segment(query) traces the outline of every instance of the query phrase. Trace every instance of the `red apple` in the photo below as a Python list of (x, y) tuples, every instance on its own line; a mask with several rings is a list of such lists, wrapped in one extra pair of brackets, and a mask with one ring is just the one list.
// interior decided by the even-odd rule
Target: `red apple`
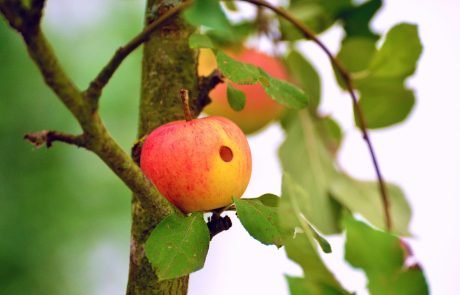
[[(270, 98), (260, 84), (250, 85), (239, 85), (229, 82), (236, 88), (244, 92), (246, 96), (246, 104), (243, 110), (238, 112), (233, 110), (229, 105), (227, 99), (227, 86), (224, 84), (219, 84), (210, 94), (212, 101), (204, 110), (207, 114), (214, 115), (220, 115), (228, 118), (237, 123), (246, 134), (254, 133), (264, 127), (271, 121), (280, 117), (284, 111), (284, 107)], [(288, 79), (288, 73), (283, 64), (277, 59), (264, 53), (251, 49), (244, 49), (242, 52), (229, 54), (235, 59), (242, 62), (252, 64), (260, 67), (275, 78), (284, 79)], [(217, 66), (216, 62), (211, 50), (202, 50), (200, 52), (198, 75), (206, 75), (213, 71)]]
[(217, 116), (206, 117), (206, 118), (176, 121), (165, 124), (154, 130), (146, 139), (142, 148), (140, 160), (141, 169), (154, 184), (162, 195), (184, 212), (207, 211), (226, 206), (232, 203), (232, 197), (239, 198), (244, 192), (250, 179), (252, 163), (249, 145), (244, 134), (238, 126), (226, 118)]

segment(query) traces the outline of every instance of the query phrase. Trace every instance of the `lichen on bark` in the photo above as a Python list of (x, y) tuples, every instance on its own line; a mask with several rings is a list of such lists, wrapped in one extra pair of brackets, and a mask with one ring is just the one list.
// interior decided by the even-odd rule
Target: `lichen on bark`
[[(142, 68), (142, 80), (138, 135), (140, 139), (157, 127), (167, 122), (184, 118), (180, 96), (180, 89), (184, 88), (190, 90), (192, 102), (198, 98), (198, 82), (196, 74), (197, 52), (189, 48), (188, 38), (194, 29), (184, 22), (180, 16), (174, 16), (166, 21), (149, 39), (144, 45)], [(137, 198), (133, 198), (132, 207), (132, 221), (130, 269), (127, 294), (186, 294), (188, 286), (188, 276), (176, 279), (159, 282), (150, 264), (145, 256), (143, 247), (151, 231), (159, 222), (160, 218), (145, 211), (140, 205)], [(183, 2), (179, 0), (148, 0), (146, 11), (146, 25), (154, 20), (167, 10)]]

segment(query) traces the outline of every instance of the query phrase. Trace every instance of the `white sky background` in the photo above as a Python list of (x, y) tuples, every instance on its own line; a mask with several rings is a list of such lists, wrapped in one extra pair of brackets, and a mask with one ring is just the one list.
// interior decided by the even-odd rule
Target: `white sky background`
[[(416, 91), (417, 100), (415, 108), (408, 120), (398, 126), (371, 133), (383, 173), (386, 179), (402, 186), (411, 204), (414, 213), (411, 228), (416, 238), (410, 240), (417, 259), (422, 265), (428, 278), (432, 294), (459, 294), (460, 244), (460, 217), (458, 212), (460, 205), (459, 169), (460, 165), (460, 90), (460, 41), (458, 30), (460, 26), (460, 2), (456, 0), (385, 0), (385, 5), (372, 25), (378, 32), (385, 32), (393, 25), (401, 21), (417, 23), (424, 48), (417, 73), (409, 83)], [(251, 238), (240, 225), (237, 219), (233, 217), (234, 225), (230, 231), (220, 234), (213, 239), (204, 269), (191, 275), (189, 295), (262, 294), (289, 294), (283, 274), (300, 275), (300, 269), (285, 258), (284, 250), (264, 246)], [(350, 98), (337, 87), (330, 65), (324, 54), (310, 43), (302, 47), (321, 73), (323, 94), (320, 110), (325, 114), (330, 114), (340, 122), (347, 136), (339, 156), (341, 166), (351, 174), (359, 178), (374, 179), (375, 177), (367, 150), (359, 132), (354, 128)], [(281, 170), (276, 158), (278, 145), (282, 142), (283, 134), (278, 126), (272, 126), (263, 132), (250, 138), (254, 161), (253, 177), (245, 196), (257, 196), (267, 192), (280, 193)], [(101, 6), (110, 5), (110, 1), (93, 2), (89, 0), (73, 5), (74, 1), (49, 1), (47, 16), (49, 25), (59, 24), (64, 16), (67, 24), (83, 25), (100, 16)], [(349, 290), (365, 295), (365, 278), (360, 272), (354, 271), (343, 262), (342, 240), (336, 237), (331, 239), (334, 252), (326, 258), (339, 278)], [(125, 268), (126, 272), (113, 272), (96, 289), (98, 294), (124, 294), (127, 273), (127, 266), (124, 259), (109, 258), (100, 261), (106, 264), (104, 268)], [(320, 37), (336, 53), (342, 33), (336, 28)]]

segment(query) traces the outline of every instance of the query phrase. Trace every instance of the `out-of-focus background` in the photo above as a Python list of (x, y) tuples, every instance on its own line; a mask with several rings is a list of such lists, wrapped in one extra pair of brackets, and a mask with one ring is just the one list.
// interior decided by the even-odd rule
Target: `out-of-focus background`
[[(127, 279), (129, 251), (130, 211), (130, 193), (99, 159), (87, 151), (57, 143), (53, 148), (36, 150), (21, 138), (25, 133), (45, 129), (78, 132), (78, 126), (69, 113), (44, 84), (36, 68), (29, 59), (22, 41), (1, 18), (0, 23), (0, 294), (123, 294)], [(406, 123), (385, 130), (371, 132), (385, 177), (402, 186), (413, 208), (412, 230), (414, 238), (409, 241), (428, 278), (432, 294), (459, 294), (458, 273), (460, 266), (460, 217), (458, 213), (460, 190), (459, 182), (460, 152), (460, 93), (457, 88), (460, 81), (460, 40), (458, 36), (460, 4), (457, 0), (386, 0), (372, 27), (383, 33), (397, 22), (406, 21), (418, 23), (424, 49), (417, 73), (409, 84), (416, 89), (417, 101), (415, 109)], [(84, 88), (117, 49), (142, 28), (143, 0), (91, 1), (47, 1), (44, 27), (64, 67), (80, 88)], [(301, 271), (286, 259), (284, 251), (262, 245), (248, 236), (233, 216), (234, 228), (213, 239), (204, 269), (191, 275), (189, 294), (288, 294), (283, 274), (297, 274)], [(326, 58), (315, 46), (308, 44), (302, 47), (322, 75), (323, 101), (320, 110), (336, 118), (344, 128), (347, 136), (339, 157), (341, 166), (352, 175), (366, 179), (375, 178), (368, 155), (359, 133), (353, 126), (350, 99), (337, 86)], [(141, 53), (140, 49), (125, 61), (104, 92), (100, 111), (110, 131), (126, 150), (130, 149), (136, 133)], [(254, 157), (253, 178), (245, 195), (249, 197), (269, 192), (279, 193), (281, 173), (276, 154), (283, 137), (281, 129), (274, 124), (259, 134), (249, 137)], [(343, 263), (342, 237), (330, 237), (334, 253), (324, 257), (347, 288), (366, 294), (364, 276)], [(333, 50), (337, 49), (342, 31), (332, 28), (321, 37)]]

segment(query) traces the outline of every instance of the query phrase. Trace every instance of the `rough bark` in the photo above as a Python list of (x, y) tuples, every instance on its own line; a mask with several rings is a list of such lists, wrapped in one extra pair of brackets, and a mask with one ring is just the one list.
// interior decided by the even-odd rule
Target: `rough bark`
[[(181, 87), (190, 90), (192, 100), (197, 97), (198, 85), (196, 74), (197, 52), (188, 47), (188, 38), (193, 29), (184, 23), (178, 15), (170, 19), (157, 30), (144, 45), (142, 68), (142, 78), (139, 127), (137, 135), (141, 138), (160, 125), (173, 120), (183, 119), (183, 112), (179, 95)], [(132, 222), (130, 267), (127, 294), (186, 294), (188, 286), (188, 276), (177, 279), (159, 282), (150, 264), (145, 256), (143, 247), (152, 229), (162, 220), (157, 216), (146, 213), (140, 205), (137, 198), (133, 198), (132, 209)], [(148, 0), (146, 11), (146, 25), (153, 21), (170, 8), (181, 3), (183, 1)]]

